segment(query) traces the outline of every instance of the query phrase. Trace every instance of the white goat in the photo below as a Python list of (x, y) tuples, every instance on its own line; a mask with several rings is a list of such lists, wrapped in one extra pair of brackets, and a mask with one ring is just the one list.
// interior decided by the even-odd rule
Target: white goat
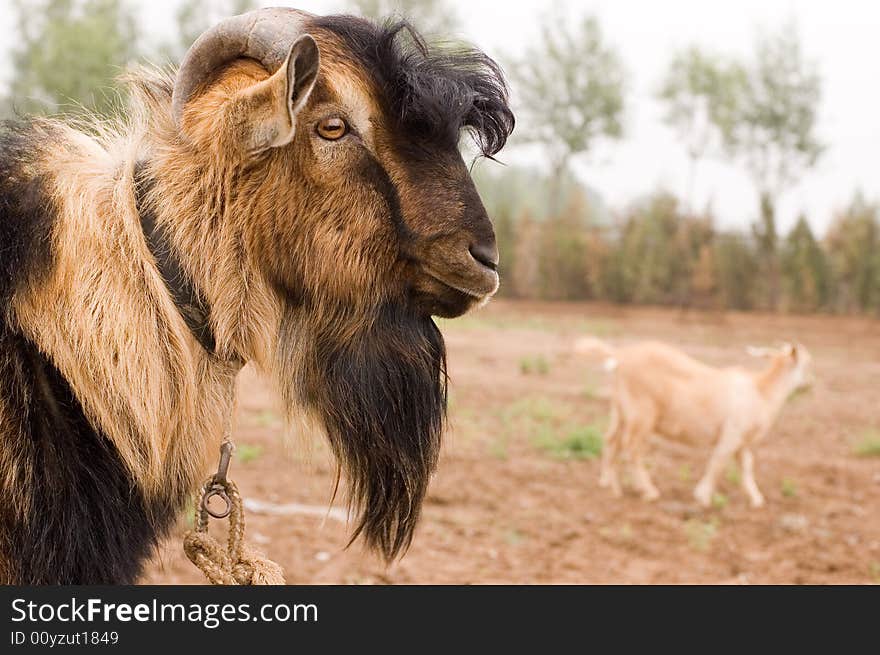
[(618, 496), (621, 492), (615, 464), (618, 457), (625, 452), (631, 457), (635, 484), (646, 501), (660, 497), (644, 465), (643, 457), (651, 434), (694, 443), (712, 441), (716, 444), (703, 477), (694, 489), (694, 497), (704, 506), (710, 505), (718, 476), (729, 459), (736, 454), (740, 459), (742, 485), (753, 507), (763, 506), (764, 499), (754, 479), (754, 446), (766, 436), (786, 400), (795, 390), (809, 385), (811, 357), (804, 346), (787, 344), (779, 349), (749, 348), (750, 355), (769, 357), (768, 367), (757, 373), (737, 367), (717, 368), (706, 365), (667, 345), (655, 341), (614, 348), (594, 337), (579, 339), (574, 348), (580, 354), (597, 354), (605, 357), (605, 369), (613, 374), (610, 426), (606, 432), (599, 486), (608, 487)]

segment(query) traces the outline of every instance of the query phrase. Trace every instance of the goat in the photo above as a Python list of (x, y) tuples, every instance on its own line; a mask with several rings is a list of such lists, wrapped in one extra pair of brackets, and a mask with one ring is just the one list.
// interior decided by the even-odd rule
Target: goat
[(765, 503), (754, 477), (754, 448), (767, 435), (785, 402), (793, 392), (811, 383), (811, 356), (804, 346), (787, 344), (780, 349), (749, 349), (752, 355), (770, 357), (769, 365), (758, 373), (736, 367), (720, 368), (708, 366), (669, 346), (658, 342), (645, 342), (614, 348), (594, 337), (579, 339), (574, 348), (579, 354), (599, 354), (605, 358), (605, 369), (613, 374), (610, 422), (604, 440), (599, 486), (610, 488), (615, 495), (622, 493), (616, 467), (617, 460), (625, 451), (631, 458), (634, 482), (645, 500), (655, 500), (660, 495), (643, 463), (650, 436), (654, 433), (668, 438), (715, 444), (704, 475), (695, 488), (694, 497), (703, 507), (711, 504), (718, 476), (731, 457), (738, 455), (742, 472), (741, 483), (753, 507), (760, 507)]
[(265, 9), (226, 19), (195, 41), (175, 76), (148, 68), (129, 75), (130, 109), (117, 126), (35, 118), (8, 124), (0, 132), (0, 496), (0, 582), (9, 584), (130, 583), (207, 473), (233, 409), (236, 374), (249, 361), (274, 379), (292, 427), (325, 434), (345, 478), (357, 536), (390, 561), (409, 547), (440, 446), (446, 403), (445, 343), (431, 316), (455, 317), (486, 301), (498, 288), (495, 234), (458, 148), (462, 132), (470, 131), (485, 157), (498, 153), (515, 125), (499, 65), (477, 49), (433, 50), (405, 23), (379, 25), (351, 16), (316, 16), (292, 9)]

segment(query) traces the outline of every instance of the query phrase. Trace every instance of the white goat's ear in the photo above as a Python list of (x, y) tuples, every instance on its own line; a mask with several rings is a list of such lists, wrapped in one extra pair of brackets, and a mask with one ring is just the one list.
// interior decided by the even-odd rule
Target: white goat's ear
[(240, 99), (244, 107), (242, 118), (245, 123), (244, 136), (246, 149), (255, 154), (269, 149), (286, 145), (294, 138), (297, 115), (305, 105), (314, 87), (320, 63), (319, 49), (313, 37), (307, 34), (296, 40), (282, 66), (270, 77), (247, 90)]

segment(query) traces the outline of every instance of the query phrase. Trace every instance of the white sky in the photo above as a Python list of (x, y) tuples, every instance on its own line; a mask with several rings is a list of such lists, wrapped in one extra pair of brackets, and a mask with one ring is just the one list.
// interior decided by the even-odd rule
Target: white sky
[[(577, 172), (584, 181), (598, 190), (612, 208), (622, 208), (649, 191), (662, 188), (684, 195), (688, 163), (672, 132), (660, 121), (662, 110), (653, 97), (673, 50), (692, 43), (723, 53), (748, 56), (758, 29), (775, 30), (793, 17), (799, 27), (807, 56), (817, 61), (825, 83), (818, 133), (830, 147), (814, 171), (784, 197), (780, 206), (779, 227), (787, 230), (800, 212), (805, 212), (815, 229), (823, 230), (835, 209), (844, 206), (859, 188), (872, 200), (880, 196), (880, 3), (869, 0), (658, 0), (571, 0), (566, 5), (571, 15), (588, 11), (598, 15), (608, 40), (618, 48), (630, 73), (626, 139), (577, 162)], [(451, 0), (460, 15), (468, 38), (494, 56), (517, 55), (537, 35), (540, 17), (554, 5), (549, 1)], [(696, 205), (710, 202), (722, 226), (746, 226), (756, 215), (755, 193), (746, 175), (738, 167), (707, 159), (700, 167), (696, 182)], [(157, 37), (172, 31), (175, 0), (153, 0), (140, 3), (145, 31)], [(339, 0), (306, 0), (299, 2), (270, 2), (265, 4), (291, 4), (320, 14), (345, 7)], [(0, 0), (0, 35), (11, 35), (14, 28), (8, 0)], [(531, 149), (501, 153), (506, 161), (527, 162), (537, 157)], [(0, 63), (11, 42), (11, 38), (0, 40)], [(8, 78), (8, 64), (0, 65), (0, 84)]]

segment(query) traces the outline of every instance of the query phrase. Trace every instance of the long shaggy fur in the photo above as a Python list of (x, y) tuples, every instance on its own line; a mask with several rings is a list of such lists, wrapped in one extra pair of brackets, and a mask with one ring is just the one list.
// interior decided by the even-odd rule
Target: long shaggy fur
[(4, 398), (0, 415), (0, 433), (4, 439), (0, 459), (3, 474), (3, 501), (0, 511), (0, 581), (31, 584), (134, 583), (156, 542), (171, 527), (184, 497), (172, 488), (161, 494), (147, 495), (136, 485), (112, 441), (102, 431), (94, 428), (63, 376), (29, 340), (6, 324), (0, 324), (0, 392)]
[(52, 252), (49, 242), (55, 213), (48, 202), (46, 176), (34, 170), (38, 153), (33, 149), (34, 137), (46, 135), (48, 131), (44, 125), (37, 124), (31, 129), (19, 122), (6, 122), (0, 128), (0, 209), (0, 297), (0, 312), (5, 313), (9, 306), (9, 302), (16, 288), (33, 280), (50, 265)]
[(192, 338), (153, 267), (132, 204), (130, 180), (113, 160), (128, 148), (123, 136), (95, 138), (51, 120), (5, 124), (0, 147), (0, 476), (4, 501), (0, 516), (0, 578), (1, 582), (42, 584), (134, 582), (157, 540), (164, 534), (207, 467), (228, 412), (234, 371), (225, 365), (210, 365)]
[(430, 477), (437, 462), (446, 406), (446, 362), (443, 338), (431, 318), (417, 316), (394, 302), (379, 309), (374, 320), (342, 338), (336, 326), (350, 324), (344, 318), (313, 325), (304, 332), (299, 318), (288, 315), (282, 324), (278, 366), (283, 395), (289, 407), (303, 406), (314, 408), (330, 442), (333, 451), (346, 478), (350, 505), (358, 517), (352, 540), (363, 534), (367, 543), (391, 560), (410, 545)]
[[(436, 54), (401, 26), (383, 28), (350, 18), (316, 20), (309, 28), (321, 50), (321, 68), (303, 124), (290, 143), (255, 156), (240, 141), (256, 117), (271, 114), (275, 92), (252, 93), (279, 78), (249, 59), (231, 63), (186, 105), (182, 128), (171, 118), (172, 75), (143, 70), (130, 76), (131, 108), (119, 124), (39, 120), (0, 129), (0, 496), (0, 583), (134, 582), (153, 547), (209, 470), (233, 406), (235, 377), (243, 360), (274, 377), (291, 421), (325, 432), (344, 477), (358, 535), (389, 560), (409, 546), (440, 447), (446, 400), (445, 349), (431, 314), (459, 315), (479, 299), (420, 269), (420, 258), (434, 256), (444, 275), (461, 275), (471, 241), (494, 244), (492, 228), (456, 147), (460, 130), (471, 129), (489, 157), (503, 145), (514, 123), (498, 66), (477, 52)], [(150, 249), (141, 224), (144, 217), (167, 244), (176, 269), (197, 292), (210, 320), (211, 348), (204, 348), (184, 320)], [(325, 107), (341, 107), (362, 120), (361, 141), (330, 146), (317, 140), (313, 126)]]

